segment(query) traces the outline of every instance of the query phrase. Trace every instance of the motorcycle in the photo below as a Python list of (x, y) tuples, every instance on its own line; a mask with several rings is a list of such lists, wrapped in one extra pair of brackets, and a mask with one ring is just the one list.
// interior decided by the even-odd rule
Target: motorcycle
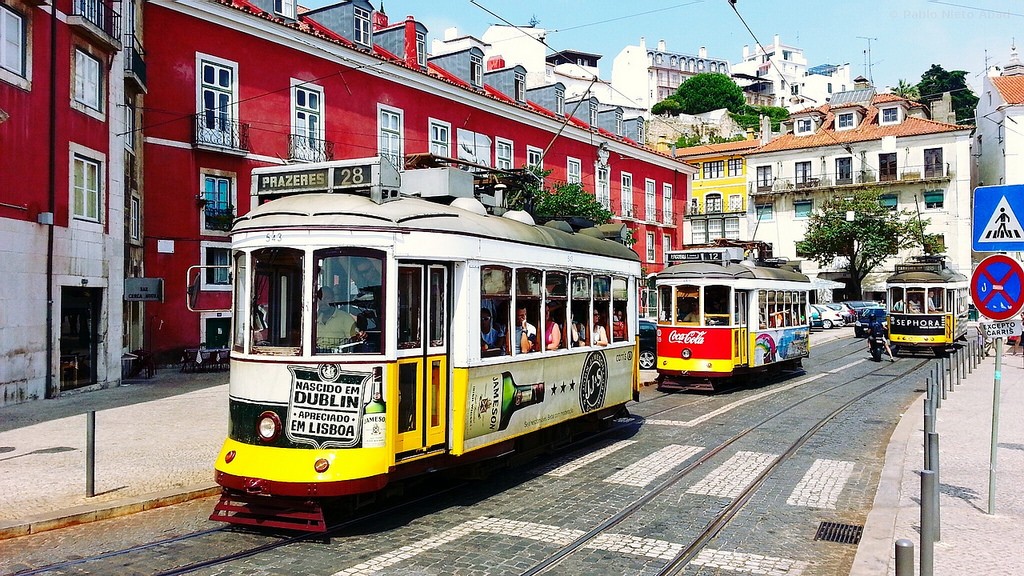
[(873, 360), (877, 362), (880, 362), (885, 349), (883, 337), (872, 335), (868, 335), (870, 352)]

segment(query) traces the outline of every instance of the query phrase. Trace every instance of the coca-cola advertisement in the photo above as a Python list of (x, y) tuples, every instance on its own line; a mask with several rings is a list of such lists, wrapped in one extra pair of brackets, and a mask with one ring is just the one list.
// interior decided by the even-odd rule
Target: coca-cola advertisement
[(683, 349), (687, 348), (691, 350), (693, 358), (712, 359), (729, 359), (733, 358), (732, 343), (732, 330), (728, 328), (698, 327), (688, 328), (672, 328), (660, 327), (659, 355), (674, 358), (680, 358)]

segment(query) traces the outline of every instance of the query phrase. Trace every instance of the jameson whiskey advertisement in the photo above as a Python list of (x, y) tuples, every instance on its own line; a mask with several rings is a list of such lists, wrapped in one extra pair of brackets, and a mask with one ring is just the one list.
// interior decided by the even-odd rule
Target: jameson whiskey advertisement
[(466, 438), (472, 438), (507, 429), (513, 418), (519, 410), (544, 401), (545, 393), (544, 382), (522, 385), (517, 384), (511, 372), (506, 371), (491, 377), (489, 381), (471, 382), (469, 391)]
[(362, 422), (362, 447), (367, 448), (381, 447), (385, 446), (386, 416), (386, 405), (383, 398), (382, 372), (380, 368), (374, 368), (371, 376), (370, 387), (370, 399), (364, 406)]

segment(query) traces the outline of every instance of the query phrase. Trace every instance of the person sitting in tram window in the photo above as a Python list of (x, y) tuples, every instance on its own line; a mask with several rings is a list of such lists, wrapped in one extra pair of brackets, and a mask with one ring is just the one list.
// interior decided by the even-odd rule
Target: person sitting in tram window
[(516, 317), (517, 321), (514, 338), (515, 353), (526, 353), (532, 351), (537, 338), (537, 328), (527, 321), (527, 312), (525, 306), (518, 306), (516, 312)]
[(903, 312), (904, 310), (904, 303), (902, 299), (900, 299), (893, 303), (891, 310), (894, 312)]
[(337, 307), (336, 291), (330, 286), (321, 286), (320, 291), (320, 298), (318, 304), (316, 335), (317, 349), (338, 352), (343, 344), (348, 343), (357, 334), (356, 319), (352, 314)]
[(574, 319), (571, 324), (571, 332), (570, 334), (572, 347), (586, 346), (586, 328), (584, 322), (577, 319)]
[(545, 350), (556, 350), (562, 347), (562, 337), (559, 323), (556, 319), (559, 310), (550, 305), (546, 307), (545, 340)]
[(909, 312), (914, 313), (921, 313), (923, 309), (922, 302), (922, 295), (918, 294), (913, 294), (908, 297), (908, 306)]
[(943, 312), (943, 307), (940, 289), (929, 289), (928, 296), (928, 312)]
[(680, 322), (690, 322), (695, 323), (699, 321), (699, 314), (697, 310), (696, 301), (694, 298), (686, 298), (683, 302), (683, 306), (680, 312)]
[(623, 310), (616, 310), (614, 313), (612, 326), (613, 336), (613, 340), (618, 341), (625, 340), (627, 330)]
[(591, 344), (598, 346), (607, 346), (609, 342), (602, 315), (600, 312), (595, 310), (593, 314), (593, 327), (591, 331)]
[(502, 355), (506, 352), (504, 348), (505, 336), (504, 331), (493, 324), (491, 312), (489, 308), (483, 307), (480, 312), (481, 326), (481, 348), (482, 354), (486, 356), (497, 355)]

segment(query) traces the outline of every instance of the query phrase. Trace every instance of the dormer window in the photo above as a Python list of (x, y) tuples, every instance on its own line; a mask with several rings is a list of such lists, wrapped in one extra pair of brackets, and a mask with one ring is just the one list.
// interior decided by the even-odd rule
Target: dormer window
[(854, 112), (846, 112), (837, 115), (837, 129), (840, 130), (853, 129), (856, 125), (856, 120)]
[(637, 118), (637, 141), (641, 144), (645, 144), (645, 132), (644, 134), (645, 127), (643, 118)]
[(274, 0), (274, 12), (277, 14), (289, 19), (295, 19), (295, 5), (294, 0)]
[(598, 127), (598, 110), (597, 106), (592, 104), (590, 107), (590, 119), (589, 123), (591, 127)]
[(615, 115), (615, 131), (616, 135), (623, 135), (623, 120), (622, 113), (617, 111)]
[(888, 107), (886, 108), (882, 108), (880, 112), (880, 124), (894, 124), (899, 123), (899, 111), (898, 107)]
[(417, 31), (415, 41), (416, 45), (417, 63), (421, 68), (425, 68), (427, 64), (426, 59), (425, 34)]
[(371, 44), (370, 33), (370, 12), (360, 7), (354, 7), (354, 42), (368, 48)]
[(470, 78), (471, 84), (475, 87), (482, 87), (482, 81), (483, 68), (482, 63), (482, 56), (473, 53), (470, 58)]
[(565, 97), (564, 90), (559, 89), (555, 91), (555, 113), (559, 115), (564, 115), (565, 104)]
[(514, 74), (514, 96), (516, 101), (521, 103), (526, 101), (525, 92), (525, 75), (518, 72)]
[(809, 118), (800, 118), (795, 121), (795, 134), (808, 134), (813, 132), (813, 121)]

